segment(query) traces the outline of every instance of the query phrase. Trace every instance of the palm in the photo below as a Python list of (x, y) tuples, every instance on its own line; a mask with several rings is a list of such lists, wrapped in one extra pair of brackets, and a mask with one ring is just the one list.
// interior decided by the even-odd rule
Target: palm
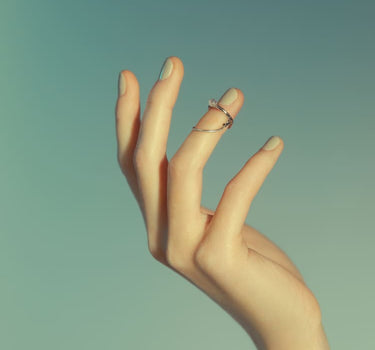
[[(295, 265), (287, 255), (273, 242), (257, 230), (249, 225), (245, 224), (242, 229), (242, 236), (245, 243), (248, 248), (255, 251), (271, 261), (275, 262), (282, 266), (295, 276), (295, 277), (304, 282), (303, 278), (301, 274)], [(210, 222), (215, 212), (205, 207), (201, 207), (202, 212), (207, 215), (207, 222)]]
[[(304, 329), (314, 327), (315, 315), (320, 313), (320, 308), (317, 299), (305, 283), (298, 269), (284, 252), (274, 243), (254, 228), (245, 224), (241, 230), (242, 241), (237, 248), (236, 258), (233, 263), (228, 264), (227, 260), (218, 258), (210, 264), (206, 265), (205, 269), (219, 287), (219, 291), (210, 291), (209, 296), (217, 302), (242, 325), (255, 341), (257, 336), (253, 329), (261, 329), (265, 320), (270, 332), (273, 327), (283, 328), (277, 325), (288, 324), (291, 328), (293, 324), (296, 331), (300, 327), (302, 333)], [(216, 212), (201, 206), (202, 216), (202, 222), (206, 222), (206, 226), (201, 228), (204, 233)], [(196, 283), (197, 279), (195, 274), (184, 273), (186, 277), (206, 293), (207, 289), (204, 284)], [(251, 319), (243, 319), (237, 315), (251, 315)], [(207, 250), (214, 250), (213, 246)], [(254, 327), (249, 327), (250, 323)]]

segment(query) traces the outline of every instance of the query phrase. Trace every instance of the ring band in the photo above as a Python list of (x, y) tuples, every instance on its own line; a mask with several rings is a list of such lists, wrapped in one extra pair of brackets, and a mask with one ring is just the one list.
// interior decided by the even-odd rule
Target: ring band
[(217, 129), (201, 129), (197, 128), (194, 126), (192, 127), (193, 131), (213, 132), (216, 132), (221, 130), (226, 127), (229, 129), (230, 129), (233, 124), (233, 119), (229, 112), (227, 111), (221, 106), (218, 103), (215, 99), (210, 99), (208, 104), (208, 108), (211, 107), (213, 107), (221, 111), (226, 115), (228, 119), (227, 122), (222, 125), (223, 126)]

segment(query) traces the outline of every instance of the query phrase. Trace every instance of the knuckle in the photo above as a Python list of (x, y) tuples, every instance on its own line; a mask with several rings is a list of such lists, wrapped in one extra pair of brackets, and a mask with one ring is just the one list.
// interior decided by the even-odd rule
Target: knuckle
[(148, 248), (149, 252), (154, 259), (163, 264), (166, 264), (166, 252), (164, 247), (157, 243), (159, 242), (149, 240), (148, 243)]
[(150, 249), (149, 247), (149, 251), (152, 257), (156, 260), (160, 262), (163, 262), (165, 259), (165, 254), (159, 250), (154, 249)]
[(129, 159), (124, 157), (122, 159), (118, 154), (117, 157), (117, 162), (123, 175), (124, 175), (127, 177), (132, 167), (131, 160), (131, 158), (129, 162)]
[(168, 170), (168, 174), (172, 177), (176, 177), (182, 176), (187, 173), (189, 173), (196, 172), (201, 170), (201, 166), (197, 162), (192, 159), (187, 159), (180, 156), (175, 156), (169, 161)]
[(169, 161), (168, 168), (168, 177), (174, 178), (177, 177), (181, 176), (183, 173), (183, 169), (182, 162), (177, 160), (175, 159), (177, 158), (173, 158)]
[(213, 249), (211, 249), (206, 245), (202, 244), (197, 250), (194, 257), (194, 260), (197, 266), (204, 271), (208, 273), (213, 273), (217, 268), (219, 254)]
[(168, 165), (168, 170), (172, 175), (177, 173), (180, 172), (181, 164), (181, 160), (180, 162), (176, 156), (175, 156), (171, 158)]
[(116, 159), (119, 166), (122, 171), (123, 171), (124, 163), (123, 158), (122, 160), (119, 152), (117, 152)]
[(183, 259), (183, 255), (178, 253), (175, 249), (171, 249), (169, 246), (166, 251), (166, 260), (170, 266), (171, 266), (178, 271), (182, 271), (185, 269), (186, 263), (184, 257)]
[(133, 155), (133, 164), (135, 169), (140, 169), (146, 167), (152, 160), (152, 156), (143, 149), (140, 148), (136, 150)]
[(241, 184), (237, 177), (235, 177), (231, 179), (227, 184), (224, 191), (226, 192), (224, 193), (230, 193), (238, 190), (241, 186)]
[(209, 240), (205, 239), (198, 247), (194, 255), (194, 261), (197, 266), (202, 270), (208, 274), (215, 277), (220, 278), (225, 271), (229, 271), (233, 270), (235, 263), (238, 250), (233, 248), (233, 244), (229, 241), (225, 242), (210, 239)]
[(152, 92), (149, 96), (146, 102), (146, 107), (144, 108), (155, 110), (159, 110), (161, 109), (165, 112), (166, 111), (170, 113), (173, 111), (174, 105), (175, 104), (171, 104), (170, 100), (161, 95), (160, 91), (153, 89), (157, 87), (156, 86), (156, 84), (152, 90)]
[(248, 199), (249, 195), (249, 186), (245, 183), (247, 182), (240, 179), (240, 175), (237, 175), (237, 176), (231, 179), (227, 184), (224, 190), (224, 196), (232, 197), (234, 199), (232, 200), (241, 201), (245, 201)]
[(133, 164), (135, 168), (136, 169), (140, 168), (144, 162), (144, 156), (140, 150), (138, 150), (134, 152), (133, 157)]

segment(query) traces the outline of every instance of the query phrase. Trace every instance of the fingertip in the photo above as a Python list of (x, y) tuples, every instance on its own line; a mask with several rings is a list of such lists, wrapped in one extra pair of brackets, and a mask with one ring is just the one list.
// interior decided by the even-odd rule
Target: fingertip
[[(159, 75), (159, 78), (156, 83), (160, 82), (158, 81), (170, 80), (181, 83), (182, 80), (184, 75), (184, 66), (182, 60), (177, 56), (167, 56), (162, 67), (162, 70)], [(170, 65), (165, 66), (168, 61), (172, 64)], [(166, 67), (168, 68), (167, 69), (164, 73), (164, 75), (162, 75), (165, 68)], [(170, 76), (171, 80), (167, 78)]]
[(243, 103), (245, 98), (244, 99), (244, 94), (241, 89), (237, 88), (236, 88), (238, 95), (239, 100), (240, 98), (241, 104)]
[(175, 67), (177, 67), (178, 70), (183, 77), (184, 73), (184, 65), (181, 59), (177, 56), (170, 56), (169, 58), (171, 59)]
[(238, 95), (238, 99), (240, 108), (242, 108), (244, 103), (245, 97), (244, 98), (244, 93), (238, 88), (236, 88)]
[(120, 73), (124, 76), (129, 87), (130, 86), (135, 86), (133, 85), (139, 86), (138, 80), (136, 76), (132, 71), (128, 70), (122, 70)]
[(276, 147), (276, 148), (280, 150), (280, 152), (283, 150), (284, 146), (284, 141), (280, 135), (275, 135), (272, 137), (277, 137), (279, 142), (278, 143)]
[(137, 78), (133, 72), (129, 70), (122, 70), (119, 72), (118, 81), (118, 99), (120, 104), (122, 100), (128, 100), (127, 104), (130, 101), (138, 101), (139, 99), (139, 84)]
[(281, 137), (277, 135), (274, 135), (269, 138), (262, 147), (263, 150), (270, 151), (275, 150), (275, 149), (280, 147), (280, 149), (282, 149), (284, 145), (284, 143)]

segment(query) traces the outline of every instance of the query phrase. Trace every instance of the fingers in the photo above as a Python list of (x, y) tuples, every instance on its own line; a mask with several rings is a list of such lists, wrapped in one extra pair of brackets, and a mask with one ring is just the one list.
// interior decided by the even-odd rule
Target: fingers
[(273, 136), (268, 140), (258, 152), (251, 157), (242, 168), (231, 180), (226, 187), (210, 224), (209, 235), (208, 240), (214, 240), (222, 245), (231, 246), (229, 243), (235, 239), (237, 240), (246, 219), (251, 203), (259, 190), (267, 176), (275, 164), (283, 149), (284, 144), (281, 138), (277, 136)]
[(166, 147), (173, 107), (176, 101), (184, 72), (183, 64), (178, 57), (173, 56), (166, 59), (154, 85), (149, 94), (142, 120), (140, 120), (140, 98), (139, 85), (136, 77), (131, 71), (125, 70), (119, 73), (119, 95), (116, 106), (116, 125), (118, 161), (141, 208), (147, 228), (149, 248), (153, 256), (158, 259), (163, 259), (163, 241), (162, 226), (166, 226), (167, 216), (166, 202), (167, 172), (168, 162), (166, 156)]
[(142, 210), (144, 217), (148, 234), (149, 249), (154, 257), (162, 256), (165, 250), (163, 229), (167, 227), (167, 205), (166, 201), (167, 185), (167, 174), (168, 162), (166, 154), (167, 142), (174, 105), (177, 99), (184, 72), (184, 68), (182, 62), (178, 57), (173, 56), (166, 59), (157, 80), (151, 90), (147, 100), (140, 127), (136, 148), (134, 151), (134, 163), (142, 204)]
[(127, 179), (135, 197), (139, 200), (139, 192), (133, 162), (133, 156), (137, 141), (140, 124), (140, 107), (139, 84), (134, 74), (131, 71), (125, 70), (120, 72), (118, 84), (118, 97), (115, 110), (116, 118), (117, 153), (117, 159), (121, 169)]
[[(179, 231), (180, 227), (187, 228), (190, 222), (195, 222), (200, 215), (202, 187), (202, 183), (203, 169), (208, 159), (227, 128), (225, 128), (217, 132), (204, 132), (192, 130), (188, 136), (170, 161), (168, 171), (168, 214), (170, 227), (170, 231)], [(229, 112), (234, 119), (242, 107), (244, 100), (243, 94), (239, 89), (233, 88), (229, 88), (223, 95), (219, 101), (219, 105)], [(200, 129), (216, 129), (221, 127), (228, 119), (223, 112), (215, 108), (210, 108), (203, 116), (195, 126)]]
[(166, 59), (163, 66), (158, 79), (151, 90), (147, 100), (145, 110), (142, 119), (142, 123), (138, 139), (137, 150), (140, 153), (152, 156), (154, 162), (158, 163), (165, 157), (166, 153), (167, 142), (173, 108), (177, 99), (184, 72), (184, 68), (182, 62), (178, 57), (173, 56)]

